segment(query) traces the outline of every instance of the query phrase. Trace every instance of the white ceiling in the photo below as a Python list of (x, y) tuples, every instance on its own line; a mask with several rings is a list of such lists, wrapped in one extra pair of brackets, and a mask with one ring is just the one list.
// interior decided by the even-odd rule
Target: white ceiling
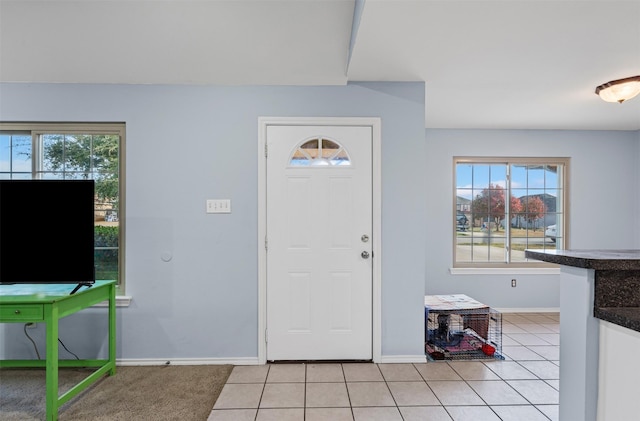
[[(342, 85), (352, 81), (425, 81), (426, 90), (426, 128), (640, 130), (640, 96), (623, 104), (605, 103), (594, 94), (595, 86), (615, 79), (640, 75), (640, 0), (497, 0), (445, 1), (412, 0), (261, 0), (0, 0), (0, 82), (27, 82), (238, 85)], [(355, 7), (356, 15), (354, 47), (348, 60)]]

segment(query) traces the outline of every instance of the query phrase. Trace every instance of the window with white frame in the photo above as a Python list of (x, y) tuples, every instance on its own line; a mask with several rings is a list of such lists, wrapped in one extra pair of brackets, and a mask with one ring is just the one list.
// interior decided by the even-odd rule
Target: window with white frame
[(507, 266), (524, 267), (546, 265), (541, 262), (525, 258), (524, 249), (561, 249), (567, 247), (567, 232), (568, 158), (516, 158), (454, 157), (455, 198), (453, 209), (454, 267), (503, 267)]
[[(124, 292), (123, 226), (121, 222), (124, 206), (122, 169), (124, 160), (125, 125), (121, 123), (115, 124), (96, 123), (92, 124), (80, 123), (76, 124), (64, 123), (0, 123), (0, 179), (95, 179), (95, 198), (94, 202), (95, 240), (94, 244), (96, 272), (96, 280), (118, 280), (119, 295)], [(49, 208), (43, 205), (42, 216), (55, 223), (55, 206)]]

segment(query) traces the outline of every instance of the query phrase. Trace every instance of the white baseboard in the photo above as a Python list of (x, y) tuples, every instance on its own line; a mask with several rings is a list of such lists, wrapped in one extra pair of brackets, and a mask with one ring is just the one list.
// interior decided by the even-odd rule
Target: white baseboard
[(418, 355), (382, 355), (379, 362), (384, 364), (385, 363), (423, 363), (427, 361), (426, 354), (422, 354)]
[[(188, 359), (184, 358), (172, 359), (116, 359), (116, 366), (152, 366), (177, 365), (260, 365), (258, 358), (247, 357), (245, 358), (220, 358), (198, 359)], [(422, 363), (427, 362), (426, 355), (389, 355), (385, 356), (381, 356), (379, 363)]]
[(543, 308), (494, 308), (501, 313), (560, 313), (560, 307), (545, 307)]
[(151, 366), (174, 365), (259, 365), (258, 357), (241, 357), (239, 358), (217, 358), (195, 359), (184, 358), (172, 359), (116, 359), (116, 366)]

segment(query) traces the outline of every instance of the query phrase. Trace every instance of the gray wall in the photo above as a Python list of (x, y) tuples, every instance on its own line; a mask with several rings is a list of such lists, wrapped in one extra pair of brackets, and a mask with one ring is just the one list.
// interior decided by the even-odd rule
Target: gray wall
[[(465, 293), (498, 308), (559, 307), (557, 276), (518, 275), (518, 288), (510, 288), (511, 275), (449, 275), (452, 255), (452, 159), (453, 155), (571, 156), (571, 246), (575, 248), (640, 248), (640, 171), (640, 133), (632, 132), (430, 130), (424, 131), (424, 83), (356, 83), (340, 87), (241, 87), (0, 84), (0, 121), (122, 121), (127, 123), (126, 168), (126, 259), (127, 293), (134, 298), (129, 308), (118, 308), (118, 359), (212, 359), (257, 358), (258, 293), (257, 288), (257, 120), (259, 116), (345, 116), (382, 117), (382, 248), (382, 356), (423, 354), (423, 318), (422, 297), (425, 293)], [(90, 309), (61, 321), (61, 339), (82, 358), (105, 354), (105, 309)], [(0, 358), (35, 358), (31, 343), (24, 336), (21, 325), (0, 325)], [(231, 198), (233, 211), (232, 215), (206, 215), (203, 208), (206, 198)], [(29, 331), (43, 349), (44, 328)], [(164, 263), (159, 256), (169, 251), (174, 259)]]
[[(430, 294), (465, 293), (495, 308), (559, 308), (559, 275), (531, 275), (495, 274), (453, 275), (448, 272), (453, 258), (452, 216), (451, 207), (453, 191), (453, 156), (465, 156), (570, 157), (570, 224), (569, 247), (577, 249), (596, 248), (638, 248), (638, 234), (640, 230), (640, 206), (638, 196), (640, 188), (640, 176), (637, 169), (640, 164), (640, 132), (618, 131), (492, 130), (426, 130), (427, 160), (427, 184), (428, 213), (425, 293)], [(511, 288), (511, 278), (518, 279), (517, 288)]]
[[(339, 87), (241, 87), (0, 84), (0, 121), (126, 121), (126, 260), (127, 294), (134, 298), (129, 308), (118, 308), (118, 359), (256, 358), (258, 347), (257, 198), (258, 116), (347, 116), (380, 117), (382, 121), (383, 251), (382, 272), (382, 355), (418, 355), (423, 353), (423, 311), (426, 199), (425, 194), (424, 83), (358, 83)], [(61, 337), (68, 347), (83, 358), (105, 353), (105, 309), (91, 309), (61, 322)], [(7, 358), (36, 357), (31, 345), (22, 333), (22, 325), (2, 325), (0, 353)], [(231, 198), (233, 213), (229, 215), (206, 215), (206, 198)], [(30, 332), (43, 348), (44, 329), (40, 327)], [(174, 256), (170, 262), (160, 260), (165, 251)]]

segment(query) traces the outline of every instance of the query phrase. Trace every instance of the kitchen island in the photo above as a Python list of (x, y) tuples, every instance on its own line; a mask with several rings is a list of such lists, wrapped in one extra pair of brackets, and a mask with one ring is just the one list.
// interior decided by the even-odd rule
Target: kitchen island
[(560, 420), (583, 421), (623, 419), (633, 419), (640, 411), (640, 403), (634, 392), (640, 366), (637, 355), (640, 350), (640, 250), (526, 250), (524, 257), (561, 265), (560, 294)]

